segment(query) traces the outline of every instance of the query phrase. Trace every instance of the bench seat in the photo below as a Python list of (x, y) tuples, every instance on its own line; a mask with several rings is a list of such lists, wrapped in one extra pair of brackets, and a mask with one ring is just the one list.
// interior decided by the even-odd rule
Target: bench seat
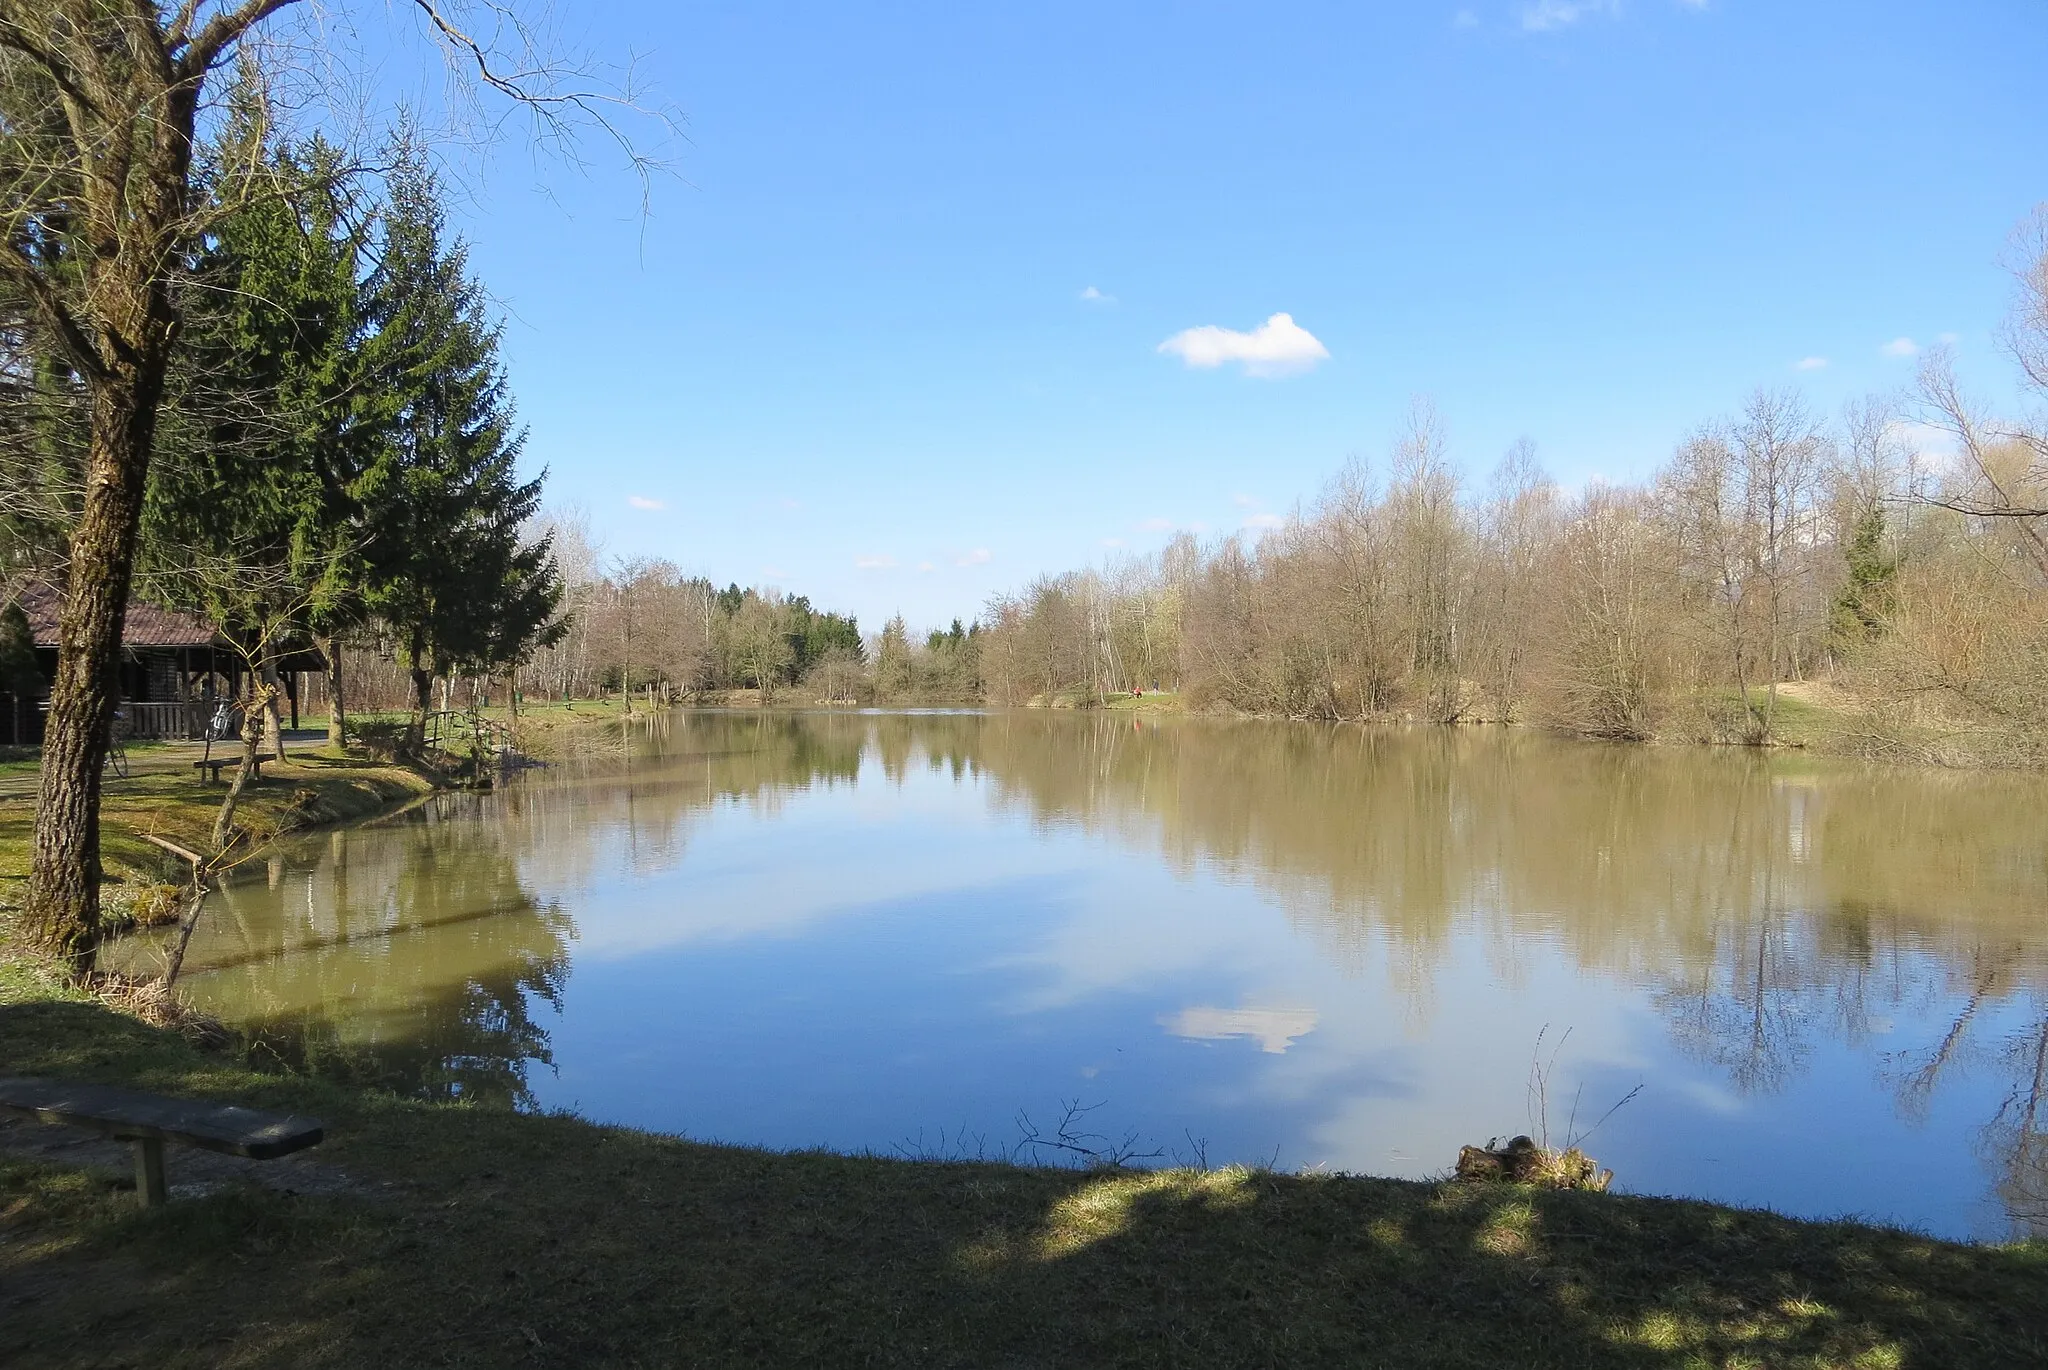
[(0, 1078), (0, 1108), (37, 1117), (46, 1122), (83, 1127), (136, 1144), (139, 1189), (146, 1205), (163, 1202), (162, 1143), (169, 1142), (260, 1160), (276, 1159), (321, 1142), (325, 1133), (317, 1120), (236, 1106), (173, 1098), (109, 1086), (34, 1078)]
[[(240, 754), (196, 759), (190, 764), (196, 769), (207, 770), (209, 783), (218, 783), (221, 771), (227, 767), (238, 766), (242, 760)], [(276, 760), (274, 754), (259, 754), (252, 759), (252, 768), (256, 777), (260, 778), (263, 764)]]

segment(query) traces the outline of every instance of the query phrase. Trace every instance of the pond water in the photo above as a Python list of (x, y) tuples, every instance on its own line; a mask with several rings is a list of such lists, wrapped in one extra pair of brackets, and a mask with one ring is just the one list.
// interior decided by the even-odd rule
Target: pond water
[(682, 713), (586, 738), (578, 756), (482, 796), (448, 795), (388, 820), (289, 844), (208, 907), (183, 982), (198, 1001), (297, 1060), (433, 1097), (478, 1097), (710, 1139), (772, 1146), (1057, 1159), (1059, 1125), (1089, 1149), (1422, 1177), (1446, 1172), (1461, 1144), (1545, 1129), (1555, 1142), (1609, 1115), (1586, 1144), (1627, 1191), (1706, 1197), (1812, 1217), (1849, 1214), (1984, 1240), (2048, 1227), (2048, 789), (2033, 777), (1891, 770), (1730, 750), (1603, 747), (1493, 729), (1388, 731), (1107, 714)]

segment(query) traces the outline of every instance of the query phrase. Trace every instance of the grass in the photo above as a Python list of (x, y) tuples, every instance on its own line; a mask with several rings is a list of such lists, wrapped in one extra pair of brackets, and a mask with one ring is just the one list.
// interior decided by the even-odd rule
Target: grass
[[(203, 1050), (55, 982), (0, 942), (0, 1073), (46, 1074), (313, 1114), (329, 1126), (315, 1159), (348, 1175), (354, 1187), (312, 1195), (236, 1186), (143, 1212), (118, 1176), (0, 1154), (0, 1364), (17, 1368), (112, 1364), (166, 1366), (660, 1365), (1169, 1366), (1961, 1367), (2048, 1364), (2048, 1245), (1969, 1247), (1876, 1227), (1805, 1222), (1706, 1204), (1498, 1185), (1434, 1184), (1249, 1170), (1082, 1171), (736, 1148), (481, 1106), (440, 1106), (255, 1064), (242, 1048)], [(380, 807), (428, 782), (398, 768), (310, 755), (255, 788), (244, 812), (271, 831)], [(155, 859), (135, 831), (189, 837), (209, 826), (220, 793), (181, 775), (138, 777), (109, 798), (107, 839), (116, 869)], [(25, 866), (26, 801), (0, 803), (0, 862)], [(605, 716), (583, 705), (522, 711), (554, 731)]]
[(109, 1176), (0, 1157), (0, 1362), (18, 1368), (122, 1363), (161, 1366), (617, 1365), (1212, 1366), (2008, 1366), (2048, 1363), (2048, 1249), (1968, 1247), (1872, 1227), (1808, 1223), (1695, 1203), (1484, 1185), (1433, 1184), (1244, 1170), (1096, 1172), (735, 1149), (546, 1116), (422, 1103), (254, 1068), (88, 1002), (0, 953), (0, 1057), (14, 1070), (313, 1113), (329, 1125), (319, 1158), (352, 1176), (359, 1190), (313, 1196), (235, 1187), (145, 1213)]
[(1153, 690), (1139, 696), (1122, 690), (1102, 695), (1092, 689), (1070, 687), (1051, 696), (1035, 695), (1029, 702), (1031, 707), (1047, 707), (1057, 709), (1104, 709), (1116, 711), (1161, 712), (1183, 712), (1185, 706), (1179, 693)]
[[(617, 721), (626, 714), (619, 698), (610, 696), (594, 700), (557, 701), (528, 699), (520, 703), (518, 729), (521, 748), (535, 756), (549, 756), (555, 751), (563, 733), (601, 723)], [(361, 724), (400, 724), (410, 716), (402, 711), (352, 711), (348, 716), (351, 727)], [(499, 704), (482, 710), (483, 716), (502, 725), (511, 721), (510, 711)], [(325, 729), (327, 717), (322, 712), (302, 717), (302, 726), (312, 729)], [(645, 703), (636, 703), (636, 713), (646, 713)]]
[(1105, 708), (1115, 711), (1153, 712), (1182, 712), (1185, 706), (1179, 693), (1154, 690), (1138, 696), (1126, 693), (1112, 694), (1108, 699)]
[[(432, 792), (437, 782), (421, 770), (298, 747), (287, 764), (272, 763), (246, 788), (235, 820), (256, 846), (283, 832), (363, 818)], [(141, 836), (150, 833), (198, 850), (206, 849), (226, 786), (205, 784), (189, 767), (174, 771), (145, 773), (107, 783), (102, 806), (102, 858), (107, 873), (106, 904), (117, 921), (137, 891), (156, 888), (165, 878), (183, 878), (173, 862)], [(0, 906), (12, 906), (28, 871), (35, 799), (29, 795), (0, 799)]]

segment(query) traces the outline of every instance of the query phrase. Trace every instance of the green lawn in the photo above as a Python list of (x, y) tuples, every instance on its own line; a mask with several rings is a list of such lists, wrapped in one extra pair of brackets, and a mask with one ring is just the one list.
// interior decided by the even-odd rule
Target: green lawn
[(2048, 1364), (2048, 1249), (1968, 1247), (1862, 1226), (1805, 1223), (1697, 1203), (1254, 1171), (1087, 1172), (726, 1148), (546, 1116), (420, 1103), (251, 1068), (68, 994), (19, 964), (0, 961), (0, 1056), (9, 1069), (315, 1113), (330, 1130), (316, 1156), (352, 1177), (358, 1191), (314, 1196), (235, 1187), (145, 1213), (106, 1175), (0, 1158), (0, 1362), (12, 1366), (730, 1365), (735, 1366), (1729, 1366), (2008, 1367)]
[[(408, 767), (301, 748), (291, 753), (290, 765), (267, 764), (261, 780), (249, 783), (237, 812), (237, 825), (247, 831), (253, 847), (282, 832), (365, 817), (432, 792), (437, 782), (423, 772)], [(108, 877), (107, 905), (117, 916), (135, 890), (179, 874), (160, 850), (142, 839), (150, 833), (201, 851), (209, 845), (212, 825), (227, 787), (207, 784), (190, 768), (141, 774), (107, 783), (102, 806), (102, 854)], [(18, 888), (28, 873), (34, 806), (32, 793), (0, 799), (0, 917), (17, 902)]]

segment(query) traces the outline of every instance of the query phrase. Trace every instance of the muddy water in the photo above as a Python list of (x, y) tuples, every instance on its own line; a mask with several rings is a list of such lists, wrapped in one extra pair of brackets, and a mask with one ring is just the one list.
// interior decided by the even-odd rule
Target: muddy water
[(1639, 1087), (1586, 1143), (1628, 1190), (1706, 1197), (1807, 1215), (1853, 1214), (1985, 1239), (2048, 1225), (2048, 786), (2027, 777), (1900, 771), (1728, 751), (1599, 747), (1498, 730), (1404, 731), (1031, 714), (684, 714), (591, 739), (578, 757), (483, 796), (448, 796), (396, 819), (291, 845), (213, 902), (187, 964), (191, 992), (296, 1060), (434, 1097), (476, 1097), (735, 1142), (928, 1154), (1038, 1155), (1070, 1108), (1069, 1139), (1094, 1150), (1424, 1177), (1445, 1170), (1461, 1144), (1528, 1130), (1564, 1141)]

